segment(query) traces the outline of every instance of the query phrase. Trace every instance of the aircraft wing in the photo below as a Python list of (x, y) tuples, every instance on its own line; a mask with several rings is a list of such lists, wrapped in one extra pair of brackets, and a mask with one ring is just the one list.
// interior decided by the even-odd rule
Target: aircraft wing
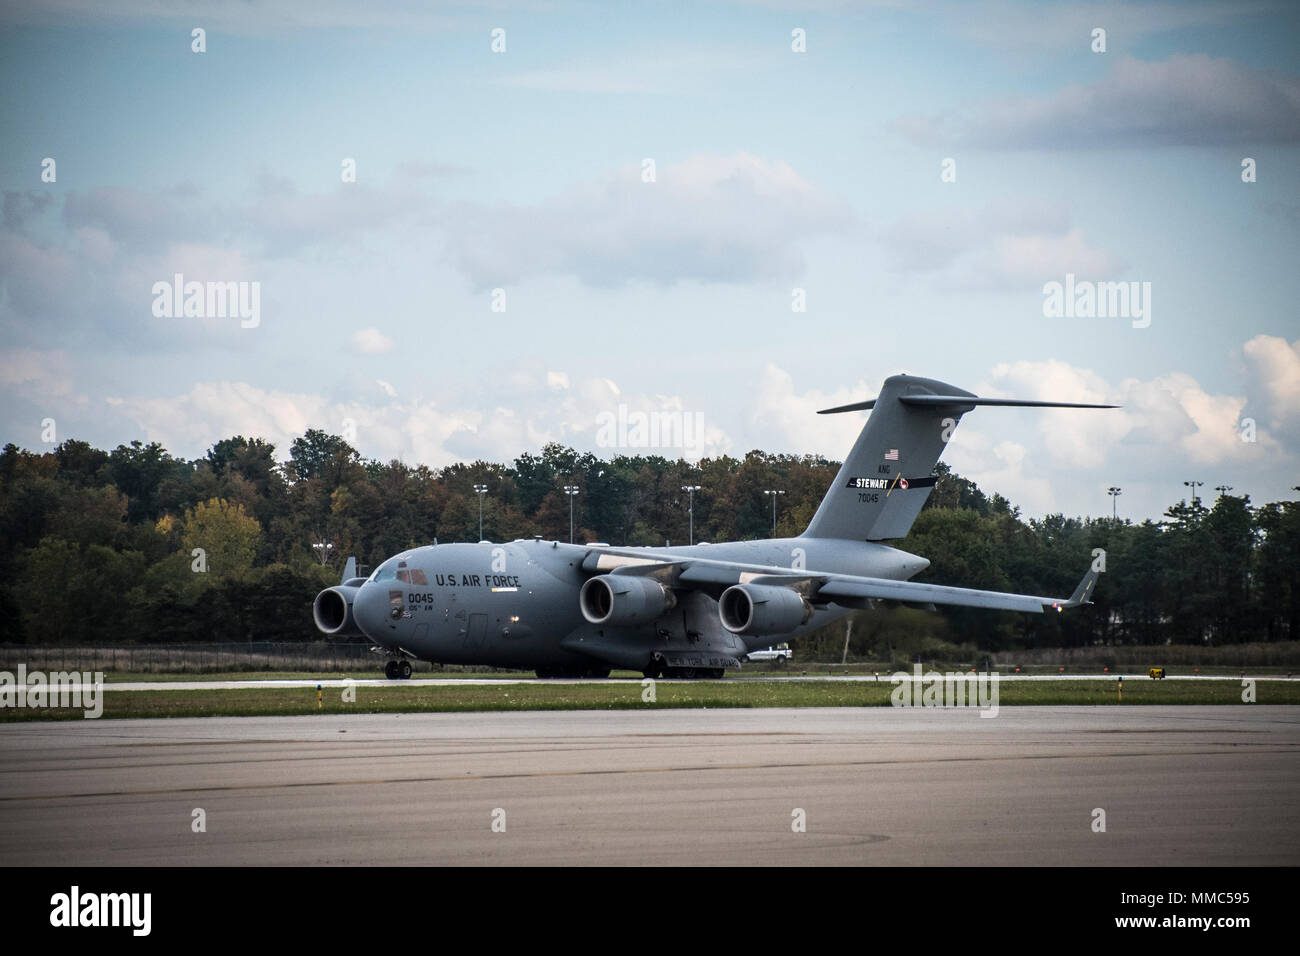
[(1025, 595), (863, 577), (830, 581), (818, 591), (818, 596), (842, 604), (853, 604), (855, 599), (892, 600), (915, 603), (941, 604), (1042, 613), (1044, 605), (1058, 603), (1060, 599), (1043, 598)]
[(849, 607), (869, 607), (872, 600), (888, 600), (919, 604), (938, 604), (1041, 613), (1049, 606), (1059, 610), (1087, 603), (1099, 573), (1090, 568), (1069, 598), (1049, 597), (990, 591), (843, 574), (809, 572), (785, 568), (699, 558), (673, 558), (667, 555), (652, 557), (624, 554), (603, 548), (589, 553), (583, 567), (594, 573), (641, 574), (653, 576), (672, 587), (710, 589), (746, 584), (791, 587), (814, 603), (833, 603)]

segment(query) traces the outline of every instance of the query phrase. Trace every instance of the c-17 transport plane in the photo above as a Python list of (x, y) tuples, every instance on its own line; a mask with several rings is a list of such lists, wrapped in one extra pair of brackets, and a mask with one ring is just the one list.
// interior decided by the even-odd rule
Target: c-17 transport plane
[(716, 678), (741, 665), (750, 651), (795, 638), (881, 600), (924, 606), (943, 604), (1039, 613), (1087, 604), (1098, 574), (1089, 569), (1069, 598), (1033, 596), (910, 582), (930, 561), (886, 544), (907, 534), (937, 480), (931, 473), (960, 418), (977, 406), (1109, 408), (1114, 406), (979, 397), (937, 380), (898, 374), (885, 380), (878, 398), (824, 410), (822, 414), (873, 410), (806, 530), (797, 537), (671, 547), (619, 547), (540, 540), (441, 544), (414, 548), (387, 559), (367, 577), (356, 577), (355, 559), (349, 559), (342, 583), (319, 593), (313, 606), (316, 627), (328, 636), (364, 635), (390, 656), (385, 671), (390, 678), (410, 677), (412, 660), (531, 669), (541, 677), (605, 677), (614, 668), (637, 670), (651, 677)]

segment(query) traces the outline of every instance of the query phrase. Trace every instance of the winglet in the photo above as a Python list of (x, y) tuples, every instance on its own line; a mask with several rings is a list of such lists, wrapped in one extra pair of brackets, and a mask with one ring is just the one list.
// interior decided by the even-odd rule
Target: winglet
[(1051, 605), (1059, 612), (1065, 608), (1070, 608), (1092, 603), (1089, 599), (1100, 572), (1091, 566), (1070, 597), (1063, 602), (1055, 602)]

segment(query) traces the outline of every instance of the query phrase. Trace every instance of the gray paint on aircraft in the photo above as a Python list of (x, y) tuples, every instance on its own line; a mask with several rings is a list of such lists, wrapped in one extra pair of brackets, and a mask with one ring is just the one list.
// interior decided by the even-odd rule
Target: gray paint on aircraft
[[(739, 667), (750, 651), (792, 639), (881, 600), (1040, 612), (1088, 603), (1098, 572), (1089, 570), (1070, 599), (1008, 594), (909, 582), (929, 561), (883, 543), (906, 535), (933, 487), (932, 470), (961, 416), (980, 404), (1076, 407), (1114, 407), (980, 398), (946, 383), (902, 374), (887, 379), (877, 399), (826, 411), (873, 410), (804, 534), (797, 537), (658, 548), (624, 548), (528, 539), (508, 543), (438, 544), (408, 550), (384, 562), (366, 579), (357, 579), (350, 559), (343, 583), (320, 593), (313, 608), (318, 629), (332, 636), (361, 633), (392, 654), (445, 663), (537, 669), (542, 674), (602, 674), (615, 667), (672, 675), (720, 676), (726, 668)], [(734, 633), (722, 616), (719, 601), (743, 610), (757, 632)], [(587, 599), (609, 606), (582, 608)]]

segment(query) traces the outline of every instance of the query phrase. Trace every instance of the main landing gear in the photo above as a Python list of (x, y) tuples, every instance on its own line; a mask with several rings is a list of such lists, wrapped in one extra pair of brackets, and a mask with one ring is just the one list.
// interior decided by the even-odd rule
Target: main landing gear
[(412, 667), (410, 661), (406, 660), (389, 660), (385, 666), (385, 674), (388, 679), (409, 679), (412, 674)]
[(578, 678), (608, 678), (611, 672), (611, 668), (598, 666), (586, 667), (539, 667), (535, 669), (538, 678), (542, 679), (565, 678), (573, 679)]
[(706, 679), (722, 679), (725, 675), (725, 668), (681, 667), (674, 667), (666, 666), (661, 659), (655, 659), (643, 670), (643, 674), (646, 678), (695, 680)]

